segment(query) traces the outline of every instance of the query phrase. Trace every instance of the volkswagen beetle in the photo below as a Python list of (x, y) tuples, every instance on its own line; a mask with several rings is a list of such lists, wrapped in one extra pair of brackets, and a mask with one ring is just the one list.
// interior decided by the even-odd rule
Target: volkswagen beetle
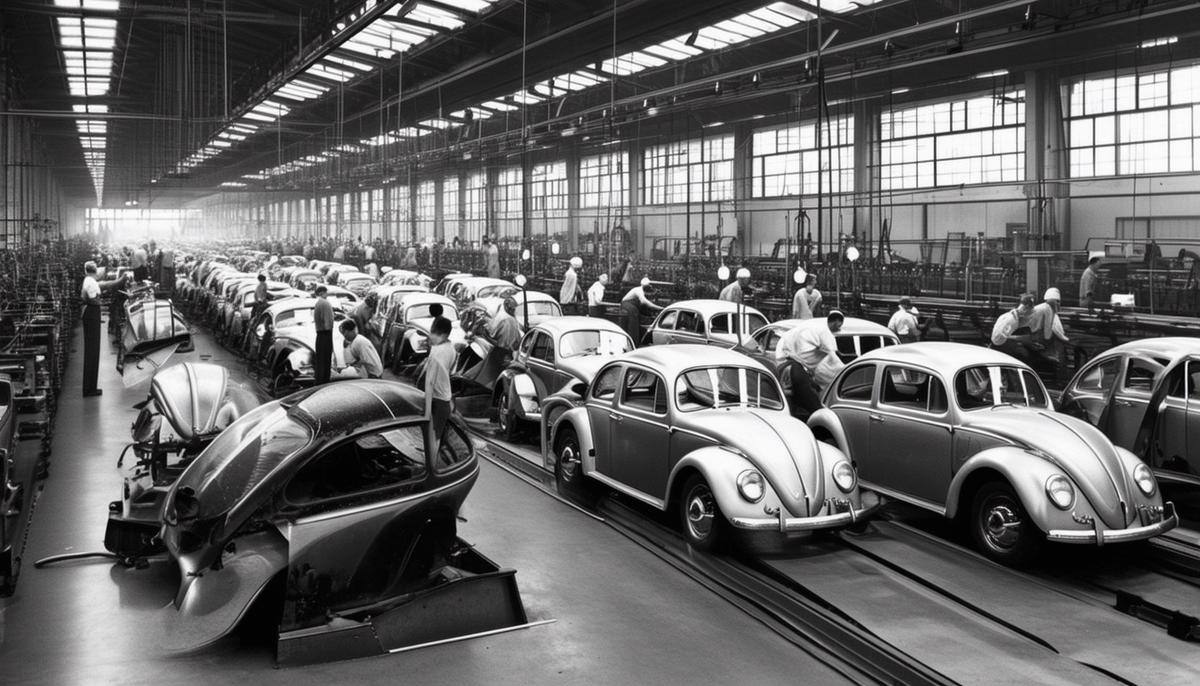
[(864, 517), (878, 501), (874, 495), (860, 495), (855, 471), (839, 448), (817, 442), (806, 425), (790, 416), (778, 382), (764, 366), (736, 352), (692, 345), (669, 345), (644, 348), (619, 356), (601, 368), (585, 392), (580, 405), (560, 414), (550, 432), (556, 479), (561, 490), (580, 492), (596, 481), (663, 511), (676, 510), (687, 542), (703, 550), (719, 547), (731, 537), (733, 529), (796, 532), (846, 526)]
[(1005, 564), (1029, 562), (1042, 541), (1099, 545), (1150, 538), (1178, 525), (1173, 505), (1162, 501), (1154, 475), (1138, 458), (1083, 421), (1054, 411), (1042, 382), (1028, 365), (997, 351), (959, 343), (924, 342), (876, 349), (845, 367), (823, 395), (824, 406), (808, 420), (815, 434), (852, 456), (865, 488), (964, 522), (982, 553)]
[(737, 321), (738, 304), (718, 299), (699, 299), (678, 302), (664, 308), (650, 328), (647, 337), (652, 344), (677, 343), (704, 344), (728, 348), (733, 347), (739, 343), (739, 337), (744, 338), (767, 324), (767, 320), (757, 309), (741, 305), (742, 319), (740, 328)]

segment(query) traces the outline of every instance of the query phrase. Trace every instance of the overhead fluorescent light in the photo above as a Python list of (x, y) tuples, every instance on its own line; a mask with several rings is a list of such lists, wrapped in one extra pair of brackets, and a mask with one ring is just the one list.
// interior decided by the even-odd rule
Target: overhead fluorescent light
[(724, 121), (713, 121), (715, 122), (708, 123), (703, 125), (702, 128), (714, 128), (719, 127), (724, 125)]
[(999, 69), (992, 71), (984, 72), (977, 74), (975, 78), (982, 79), (1001, 77), (1009, 75), (1009, 70), (1005, 69)]
[(1139, 48), (1151, 48), (1174, 44), (1179, 40), (1177, 36), (1166, 36), (1143, 41), (1139, 44)]
[(892, 90), (891, 92), (893, 95), (897, 95), (906, 93), (910, 92), (911, 89), (907, 87), (897, 88)]

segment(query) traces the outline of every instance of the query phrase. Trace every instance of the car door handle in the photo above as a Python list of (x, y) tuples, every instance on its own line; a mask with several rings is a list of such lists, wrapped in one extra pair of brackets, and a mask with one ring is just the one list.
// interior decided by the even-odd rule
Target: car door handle
[(1129, 401), (1125, 400), (1117, 399), (1114, 404), (1121, 407), (1131, 407), (1134, 405)]
[(614, 413), (609, 413), (608, 416), (612, 421), (620, 421), (624, 418), (622, 416)]
[(871, 421), (876, 422), (883, 422), (885, 418), (881, 415), (875, 414), (869, 414), (868, 416)]

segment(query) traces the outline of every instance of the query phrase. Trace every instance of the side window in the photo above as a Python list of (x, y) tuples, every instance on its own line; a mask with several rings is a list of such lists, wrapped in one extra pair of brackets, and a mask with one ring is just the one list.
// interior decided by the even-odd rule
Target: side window
[(591, 397), (600, 400), (610, 400), (614, 397), (620, 374), (623, 368), (619, 365), (615, 365), (607, 368), (600, 374), (592, 385)]
[(837, 398), (844, 400), (870, 401), (872, 394), (875, 372), (875, 364), (865, 364), (855, 368), (843, 375), (837, 391)]
[(777, 329), (769, 329), (760, 335), (760, 345), (765, 352), (774, 352), (778, 346), (781, 337)]
[(1119, 358), (1110, 358), (1094, 365), (1083, 373), (1074, 388), (1079, 391), (1090, 392), (1106, 392), (1110, 390), (1115, 382), (1118, 370)]
[(716, 334), (724, 334), (731, 333), (730, 323), (731, 317), (727, 314), (720, 314), (713, 316), (710, 320), (709, 325), (711, 333)]
[(554, 350), (552, 340), (550, 336), (539, 331), (536, 336), (532, 351), (532, 356), (536, 359), (542, 360), (553, 364), (554, 360)]
[(838, 354), (844, 363), (855, 359), (858, 355), (856, 347), (856, 336), (852, 335), (835, 336)]
[(645, 370), (634, 368), (628, 368), (624, 380), (620, 402), (620, 406), (656, 414), (665, 414), (667, 409), (665, 386), (659, 375)]
[(519, 346), (519, 354), (522, 356), (527, 356), (531, 355), (531, 352), (535, 346), (535, 339), (538, 334), (535, 332), (530, 332), (524, 336)]
[(677, 319), (679, 314), (679, 310), (667, 310), (662, 316), (659, 322), (658, 327), (662, 329), (675, 329)]
[(883, 383), (880, 396), (880, 403), (938, 414), (945, 412), (947, 408), (947, 397), (943, 386), (939, 380), (926, 372), (900, 367), (888, 367), (884, 369)]
[(472, 453), (472, 447), (469, 439), (458, 426), (453, 423), (449, 423), (444, 431), (435, 462), (434, 467), (435, 473), (442, 473), (452, 470), (458, 465), (468, 460)]
[(698, 315), (694, 312), (688, 311), (680, 311), (675, 328), (680, 331), (693, 332), (702, 332), (702, 322)]
[(284, 499), (295, 505), (307, 505), (323, 501), (366, 494), (385, 488), (389, 497), (394, 496), (394, 489), (414, 490), (427, 473), (424, 446), (424, 434), (420, 424), (406, 426), (368, 434), (332, 447), (303, 467), (284, 489)]
[(1153, 361), (1131, 358), (1127, 366), (1123, 390), (1150, 392), (1153, 388), (1154, 377), (1161, 368)]

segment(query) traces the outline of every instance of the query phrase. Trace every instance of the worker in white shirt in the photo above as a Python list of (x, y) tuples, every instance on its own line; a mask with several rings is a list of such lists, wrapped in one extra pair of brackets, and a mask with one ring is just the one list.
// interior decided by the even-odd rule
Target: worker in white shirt
[(609, 279), (607, 273), (601, 272), (594, 284), (588, 289), (587, 294), (588, 315), (592, 317), (597, 317), (602, 318), (604, 315), (604, 300), (605, 292)]
[(623, 318), (623, 328), (637, 346), (641, 340), (642, 336), (640, 317), (643, 308), (653, 311), (658, 311), (664, 309), (647, 298), (646, 291), (650, 286), (650, 279), (644, 276), (639, 285), (632, 288), (626, 293), (621, 302), (621, 307)]
[(345, 352), (344, 359), (346, 365), (337, 371), (341, 372), (348, 367), (353, 367), (361, 378), (382, 379), (383, 367), (377, 351), (365, 336), (358, 334), (356, 325), (353, 319), (346, 319), (338, 326), (343, 336)]
[(92, 260), (84, 264), (85, 275), (81, 287), (81, 298), (83, 302), (82, 320), (84, 327), (84, 362), (82, 394), (85, 398), (102, 395), (102, 390), (98, 388), (98, 374), (101, 328), (100, 296), (102, 291), (112, 289), (124, 283), (123, 279), (100, 282), (96, 279), (98, 271), (97, 266)]
[(1033, 296), (1029, 294), (1023, 294), (1017, 307), (1000, 316), (995, 323), (991, 335), (991, 347), (1006, 353), (1027, 362), (1040, 346), (1029, 334), (1029, 321), (1034, 307)]
[(840, 311), (832, 310), (824, 322), (817, 320), (800, 324), (787, 332), (782, 336), (776, 348), (775, 357), (779, 360), (789, 359), (804, 366), (820, 389), (825, 389), (833, 380), (844, 365), (837, 353), (837, 344), (834, 336), (841, 328), (844, 322), (844, 316)]
[(888, 328), (894, 332), (902, 343), (916, 342), (919, 338), (919, 325), (916, 308), (912, 307), (911, 300), (908, 296), (904, 296), (899, 299), (897, 311), (893, 314), (888, 323)]
[(748, 269), (744, 268), (738, 268), (736, 275), (736, 280), (725, 287), (718, 296), (720, 300), (736, 303), (742, 303), (744, 300), (744, 293), (750, 278), (750, 273)]
[(1033, 341), (1043, 345), (1042, 356), (1055, 364), (1056, 372), (1060, 375), (1065, 370), (1066, 354), (1066, 345), (1069, 340), (1058, 313), (1061, 302), (1061, 293), (1058, 288), (1052, 287), (1046, 290), (1043, 297), (1043, 302), (1033, 307), (1029, 320), (1030, 331)]
[(813, 274), (808, 274), (804, 287), (798, 289), (793, 299), (792, 317), (798, 319), (812, 319), (821, 303), (822, 299), (821, 292), (815, 288), (816, 278)]
[(563, 282), (560, 290), (559, 301), (562, 305), (571, 307), (563, 307), (564, 311), (570, 309), (573, 313), (575, 310), (575, 305), (581, 301), (581, 296), (580, 289), (578, 285), (578, 276), (576, 270), (582, 268), (583, 264), (582, 259), (577, 256), (570, 259), (568, 268), (564, 274)]

